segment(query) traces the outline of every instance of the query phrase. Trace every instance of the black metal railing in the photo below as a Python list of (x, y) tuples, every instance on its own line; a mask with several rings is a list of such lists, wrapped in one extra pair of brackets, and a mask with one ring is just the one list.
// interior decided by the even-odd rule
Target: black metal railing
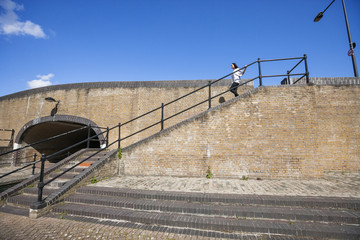
[[(187, 111), (205, 103), (207, 103), (207, 109), (210, 109), (212, 105), (210, 101), (230, 91), (231, 89), (222, 92), (212, 96), (212, 85), (227, 78), (233, 74), (233, 72), (214, 81), (209, 81), (208, 84), (201, 87), (193, 91), (167, 103), (161, 103), (161, 106), (123, 123), (119, 123), (111, 128), (106, 127), (106, 130), (91, 136), (90, 135), (90, 130), (95, 126), (86, 126), (88, 129), (88, 134), (87, 138), (79, 142), (47, 156), (43, 154), (40, 160), (32, 162), (30, 165), (41, 162), (40, 174), (40, 178), (38, 186), (38, 200), (37, 205), (42, 206), (45, 200), (43, 197), (43, 188), (47, 185), (90, 158), (112, 146), (117, 143), (117, 148), (121, 149), (121, 142), (160, 124), (160, 132), (164, 129), (165, 122)], [(263, 86), (263, 78), (280, 77), (287, 77), (290, 84), (290, 77), (296, 76), (300, 79), (294, 80), (293, 85), (305, 77), (306, 79), (306, 83), (309, 83), (309, 75), (307, 63), (307, 55), (302, 56), (304, 57), (263, 60), (259, 59), (247, 65), (247, 68), (257, 64), (258, 75), (251, 79), (242, 81), (239, 86), (245, 85), (258, 79), (259, 81), (259, 86)], [(44, 182), (44, 172), (46, 160), (61, 154), (79, 145), (86, 143), (88, 149), (90, 145), (90, 142), (95, 140), (95, 139), (105, 134), (105, 146), (88, 157), (77, 163), (48, 181)], [(207, 98), (193, 105), (170, 116), (165, 117), (165, 108), (178, 101), (194, 94), (206, 88), (208, 88)], [(278, 61), (287, 61), (290, 60), (300, 60), (294, 67), (285, 74), (271, 75), (262, 75), (262, 63)], [(161, 111), (159, 120), (151, 124), (124, 137), (121, 137), (121, 130), (124, 126), (134, 122), (146, 116), (160, 110)], [(109, 144), (109, 132), (117, 130), (118, 138)], [(293, 71), (304, 61), (304, 72), (298, 73), (293, 73)], [(44, 141), (39, 141), (39, 142), (28, 145), (30, 146)], [(244, 67), (237, 70), (239, 71), (244, 69)], [(64, 133), (62, 135), (66, 135), (69, 133)], [(99, 129), (105, 129), (104, 127)]]
[[(218, 94), (212, 96), (211, 86), (220, 81), (225, 79), (233, 74), (233, 72), (223, 77), (213, 81), (209, 81), (208, 84), (182, 96), (167, 103), (161, 103), (161, 106), (121, 124), (121, 127), (140, 119), (156, 111), (162, 110), (160, 114), (161, 118), (157, 121), (149, 125), (144, 128), (132, 133), (127, 136), (120, 139), (119, 144), (120, 142), (138, 134), (147, 130), (160, 124), (160, 130), (163, 130), (165, 122), (170, 119), (194, 108), (207, 102), (208, 102), (208, 110), (212, 105), (212, 99), (216, 98), (232, 90), (229, 89)], [(259, 59), (247, 65), (247, 69), (253, 65), (257, 64), (258, 75), (253, 78), (248, 80), (242, 81), (239, 86), (245, 85), (258, 79), (259, 81), (259, 86), (263, 85), (263, 78), (283, 77), (287, 77), (290, 84), (290, 77), (300, 77), (292, 83), (293, 85), (305, 77), (306, 79), (306, 83), (309, 83), (309, 75), (307, 63), (307, 57), (305, 54), (303, 57), (289, 58), (275, 59), (263, 60)], [(179, 112), (165, 118), (165, 108), (178, 101), (182, 99), (192, 95), (206, 88), (208, 88), (208, 97), (204, 100), (189, 107)], [(292, 60), (300, 60), (292, 69), (286, 72), (286, 74), (270, 75), (262, 75), (262, 63), (272, 62), (279, 61), (289, 61)], [(296, 73), (292, 72), (304, 61), (304, 72)], [(237, 71), (242, 71), (245, 67), (238, 69)]]
[(20, 171), (25, 169), (31, 166), (32, 166), (32, 175), (36, 174), (35, 173), (36, 165), (36, 163), (40, 162), (40, 160), (36, 160), (37, 156), (36, 152), (33, 156), (33, 162), (25, 164), (25, 165), (19, 168), (9, 172), (5, 174), (0, 176), (0, 179), (7, 176)]
[[(16, 153), (27, 148), (33, 147), (39, 144), (41, 144), (49, 142), (57, 139), (63, 137), (67, 136), (82, 130), (87, 129), (88, 129), (88, 139), (86, 143), (88, 148), (89, 146), (91, 141), (99, 141), (97, 140), (90, 140), (90, 135), (91, 129), (95, 128), (97, 127), (89, 125), (73, 130), (54, 136), (44, 139), (35, 142), (19, 148), (11, 150), (7, 152), (3, 153), (0, 154), (0, 157), (11, 153)], [(41, 159), (37, 160), (37, 155), (36, 153), (32, 156), (34, 156), (33, 160), (31, 163), (27, 163), (24, 165), (12, 171), (7, 173), (0, 176), (0, 179), (7, 176), (25, 169), (31, 166), (32, 166), (33, 169), (32, 172), (33, 175), (35, 170), (37, 162), (38, 163), (42, 161), (40, 160)], [(63, 150), (65, 151), (60, 151), (56, 156), (60, 156), (60, 153), (66, 155), (66, 151), (70, 150), (71, 148), (72, 147), (68, 147)], [(80, 144), (75, 144), (74, 147), (79, 145)], [(50, 155), (51, 156), (54, 154)]]

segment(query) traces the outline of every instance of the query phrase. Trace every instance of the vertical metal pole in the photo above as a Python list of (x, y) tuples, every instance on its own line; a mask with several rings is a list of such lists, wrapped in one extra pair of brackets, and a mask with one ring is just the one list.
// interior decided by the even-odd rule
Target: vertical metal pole
[(33, 163), (34, 161), (32, 168), (32, 175), (36, 174), (35, 173), (35, 167), (36, 169), (35, 163), (37, 155), (38, 154), (34, 153), (34, 158)]
[(310, 81), (309, 78), (309, 74), (307, 60), (307, 56), (305, 53), (304, 55), (305, 69), (306, 73), (305, 71), (306, 77), (306, 82), (308, 85)]
[(260, 62), (260, 58), (259, 57), (257, 62), (258, 62), (259, 76), (259, 86), (262, 86), (262, 78), (261, 69)]
[(45, 159), (45, 154), (42, 154), (41, 161), (40, 177), (38, 185), (38, 203), (41, 203), (43, 201), (42, 198), (44, 183), (44, 168), (46, 157)]
[(91, 127), (90, 129), (90, 123), (88, 126), (88, 130), (87, 143), (87, 148), (90, 148), (90, 131)]
[(212, 86), (211, 82), (212, 82), (210, 79), (209, 84), (209, 93), (208, 97), (209, 107), (208, 109), (212, 108), (211, 107), (211, 84)]
[(106, 139), (106, 149), (108, 147), (109, 141), (109, 127), (107, 127), (107, 128), (106, 132), (107, 130)]
[(165, 129), (164, 128), (164, 103), (162, 103), (161, 108), (161, 130)]
[(353, 66), (354, 74), (355, 77), (359, 77), (355, 55), (352, 40), (349, 26), (347, 14), (345, 6), (345, 4), (344, 0), (342, 0), (343, 9), (346, 23), (348, 37), (349, 41), (351, 57), (352, 57), (352, 62)]
[(120, 145), (121, 139), (121, 123), (119, 123), (118, 126), (118, 149), (122, 148), (121, 147), (121, 143)]
[(290, 75), (289, 77), (290, 71), (287, 71), (287, 84), (290, 85), (291, 84), (290, 81)]

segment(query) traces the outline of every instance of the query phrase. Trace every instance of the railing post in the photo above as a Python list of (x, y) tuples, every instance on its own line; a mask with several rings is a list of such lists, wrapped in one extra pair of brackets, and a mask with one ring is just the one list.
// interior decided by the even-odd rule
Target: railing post
[(165, 129), (164, 128), (164, 103), (162, 103), (161, 108), (161, 130)]
[(37, 155), (38, 154), (34, 153), (34, 158), (33, 163), (34, 161), (32, 168), (32, 175), (36, 174), (35, 173), (35, 169), (36, 167), (35, 164)]
[(209, 86), (209, 93), (208, 97), (209, 107), (208, 109), (212, 108), (211, 107), (211, 87), (212, 83), (211, 85), (212, 81), (210, 80), (208, 84)]
[(120, 145), (121, 139), (121, 123), (118, 123), (118, 149), (122, 148), (121, 147), (121, 143)]
[(109, 140), (109, 127), (107, 127), (106, 133), (107, 131), (106, 136), (106, 148), (108, 148)]
[(90, 148), (90, 134), (91, 130), (90, 132), (91, 127), (90, 123), (88, 126), (88, 130), (87, 143), (87, 148)]
[(261, 69), (260, 62), (260, 58), (259, 57), (257, 62), (258, 62), (259, 76), (259, 86), (262, 86), (262, 78)]
[(40, 204), (44, 201), (42, 199), (44, 184), (44, 168), (46, 157), (45, 159), (45, 154), (42, 154), (41, 158), (41, 162), (40, 177), (38, 185), (38, 197), (37, 201), (39, 205)]
[(287, 84), (290, 85), (291, 84), (290, 81), (290, 75), (289, 77), (290, 71), (287, 71)]
[(310, 80), (309, 79), (309, 75), (307, 61), (307, 56), (305, 53), (304, 55), (305, 69), (306, 73), (305, 71), (306, 77), (306, 83), (309, 84)]

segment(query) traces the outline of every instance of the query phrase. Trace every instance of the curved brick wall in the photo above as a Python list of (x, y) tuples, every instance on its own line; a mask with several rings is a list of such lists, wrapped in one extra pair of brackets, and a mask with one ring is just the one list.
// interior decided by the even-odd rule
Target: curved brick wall
[[(167, 103), (207, 84), (209, 80), (200, 80), (188, 81), (164, 81), (142, 82), (107, 82), (71, 84), (50, 86), (16, 93), (6, 96), (0, 97), (0, 128), (15, 129), (17, 143), (21, 143), (21, 138), (18, 134), (24, 132), (24, 127), (27, 128), (28, 123), (38, 123), (41, 119), (50, 118), (50, 113), (55, 104), (44, 101), (45, 97), (52, 97), (57, 100), (60, 100), (57, 115), (69, 116), (69, 121), (74, 117), (81, 119), (87, 119), (89, 123), (94, 122), (97, 126), (104, 127), (111, 127), (129, 120), (153, 109), (161, 106), (161, 103)], [(208, 87), (189, 97), (185, 98), (165, 108), (165, 118), (207, 98), (208, 94)], [(160, 110), (140, 120), (128, 125), (124, 126), (122, 130), (122, 135), (125, 136), (150, 124), (160, 120)], [(172, 125), (207, 109), (207, 103), (194, 109), (166, 122), (165, 127)], [(123, 142), (124, 146), (156, 133), (160, 130), (160, 126), (151, 129), (136, 137), (130, 139)], [(230, 80), (225, 80), (215, 84), (212, 88), (213, 95), (226, 90), (230, 84)], [(118, 135), (117, 131), (113, 131), (110, 135), (110, 141), (117, 139)], [(249, 86), (243, 87), (243, 91), (247, 91), (253, 87)], [(232, 98), (232, 93), (226, 93), (225, 98)], [(219, 104), (217, 99), (213, 99), (213, 106)]]

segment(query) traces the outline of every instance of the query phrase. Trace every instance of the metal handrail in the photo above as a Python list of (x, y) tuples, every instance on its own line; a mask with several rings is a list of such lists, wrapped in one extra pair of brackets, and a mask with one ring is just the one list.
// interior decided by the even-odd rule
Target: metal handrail
[[(302, 57), (286, 58), (261, 60), (260, 57), (258, 60), (251, 63), (247, 65), (247, 67), (251, 66), (257, 63), (259, 68), (259, 74), (258, 76), (240, 84), (239, 86), (241, 86), (259, 79), (259, 85), (262, 86), (262, 78), (281, 77), (299, 76), (301, 77), (292, 83), (294, 84), (296, 83), (305, 77), (306, 77), (306, 82), (309, 83), (309, 75), (307, 67), (307, 56), (305, 55)], [(163, 130), (163, 125), (165, 121), (170, 119), (193, 108), (205, 103), (208, 101), (211, 107), (211, 100), (226, 93), (232, 89), (229, 89), (221, 93), (214, 96), (209, 95), (208, 99), (194, 105), (175, 114), (168, 117), (164, 118), (163, 113), (165, 107), (195, 93), (212, 85), (232, 75), (235, 72), (231, 72), (233, 73), (228, 74), (223, 77), (213, 81), (210, 81), (208, 85), (205, 85), (186, 94), (167, 103), (162, 103), (162, 106), (154, 109), (148, 112), (126, 122), (120, 125), (122, 126), (141, 118), (145, 116), (158, 110), (162, 110), (161, 120), (144, 128), (132, 133), (127, 136), (120, 139), (120, 142), (146, 130), (159, 124), (161, 124), (161, 130)], [(301, 60), (289, 71), (287, 71), (287, 74), (269, 75), (264, 75), (266, 76), (261, 75), (261, 68), (260, 63), (272, 62), (277, 61), (296, 60), (299, 59)], [(305, 73), (290, 73), (300, 65), (305, 60)], [(244, 69), (246, 67), (243, 67), (236, 71)]]
[[(211, 100), (226, 93), (230, 91), (231, 89), (225, 91), (214, 96), (211, 96), (211, 92), (209, 89), (209, 94), (208, 99), (202, 101), (183, 110), (165, 118), (163, 113), (164, 107), (176, 102), (199, 91), (208, 87), (211, 89), (211, 85), (215, 84), (215, 83), (220, 81), (233, 74), (233, 72), (221, 78), (214, 81), (209, 81), (208, 85), (203, 86), (167, 103), (162, 103), (161, 107), (158, 107), (152, 110), (130, 120), (122, 124), (121, 123), (111, 128), (107, 127), (107, 144), (106, 148), (118, 142), (118, 150), (121, 146), (120, 142), (125, 140), (157, 125), (161, 123), (161, 130), (163, 130), (163, 126), (164, 122), (191, 109), (196, 107), (209, 101), (209, 106), (211, 106)], [(249, 64), (248, 66), (258, 63), (259, 71), (259, 75), (254, 78), (241, 83), (239, 86), (247, 84), (259, 78), (260, 83), (260, 87), (262, 84), (261, 78), (285, 76), (302, 76), (300, 79), (306, 76), (308, 83), (308, 78), (309, 74), (307, 70), (307, 64), (305, 67), (305, 73), (295, 74), (290, 74), (304, 59), (306, 64), (306, 54), (304, 57), (298, 58), (276, 59), (262, 60), (258, 59), (258, 60)], [(279, 61), (290, 60), (294, 60), (296, 59), (302, 59), (299, 63), (284, 75), (272, 75), (262, 76), (261, 73), (260, 63), (263, 62)], [(156, 122), (125, 137), (121, 138), (121, 127), (145, 116), (158, 110), (162, 110), (161, 120)], [(103, 148), (97, 152), (93, 154), (89, 157), (76, 164), (69, 169), (59, 174), (53, 178), (44, 183), (42, 179), (44, 178), (40, 176), (40, 181), (38, 187), (38, 204), (42, 204), (44, 200), (42, 196), (43, 187), (66, 173), (91, 157), (104, 150)], [(118, 128), (118, 139), (114, 141), (110, 144), (108, 142), (109, 131), (116, 130), (114, 129)], [(62, 152), (67, 150), (65, 149), (53, 154), (46, 157), (44, 155), (42, 158), (42, 168), (41, 172), (43, 172), (43, 166), (46, 159), (51, 157)], [(78, 145), (90, 140), (88, 138), (75, 145)], [(99, 135), (97, 134), (92, 137), (93, 139)], [(245, 68), (244, 67), (237, 70), (239, 71)]]
[[(19, 151), (24, 149), (30, 147), (34, 146), (38, 144), (47, 142), (73, 133), (87, 128), (94, 128), (105, 129), (107, 128), (88, 125), (80, 128), (63, 133), (55, 136), (44, 139), (41, 140), (34, 143), (32, 143), (20, 148), (11, 150), (7, 152), (0, 154), (0, 156)], [(85, 140), (84, 140), (79, 143), (75, 143), (75, 144), (70, 146), (55, 153), (47, 156), (47, 159), (61, 154), (72, 148), (73, 148), (87, 141), (90, 141), (99, 135), (103, 133), (102, 131), (100, 134), (90, 137)], [(19, 168), (7, 173), (0, 176), (0, 179), (4, 177), (12, 174), (22, 170), (30, 166), (33, 166), (33, 174), (34, 176), (35, 164), (37, 163), (41, 161), (42, 160), (36, 160), (36, 154), (34, 154), (34, 161)]]
[(32, 171), (32, 175), (34, 175), (35, 167), (36, 169), (35, 164), (41, 161), (41, 159), (36, 161), (36, 154), (34, 154), (34, 161), (25, 165), (20, 168), (16, 169), (5, 174), (0, 176), (0, 179), (7, 176), (22, 170), (30, 166), (32, 166), (33, 170)]
[(1, 156), (18, 151), (22, 150), (29, 147), (32, 147), (38, 144), (53, 140), (60, 137), (65, 136), (80, 130), (87, 128), (89, 126), (85, 126), (85, 127), (80, 128), (63, 133), (55, 136), (40, 140), (36, 142), (26, 145), (26, 146), (11, 150), (7, 152), (3, 153), (0, 154), (0, 156)]
[[(209, 101), (209, 108), (211, 108), (211, 100), (230, 91), (231, 89), (225, 91), (214, 96), (211, 95), (211, 86), (216, 83), (232, 75), (234, 72), (231, 73), (214, 81), (210, 81), (207, 85), (201, 87), (167, 103), (162, 103), (161, 107), (158, 107), (150, 111), (132, 119), (122, 124), (120, 123), (117, 125), (110, 128), (108, 127), (103, 131), (92, 136), (89, 136), (85, 139), (50, 155), (46, 156), (43, 154), (40, 160), (35, 162), (41, 162), (40, 179), (38, 186), (38, 200), (37, 204), (42, 205), (45, 199), (42, 198), (43, 187), (45, 186), (88, 159), (118, 142), (118, 149), (120, 149), (122, 141), (140, 133), (161, 123), (161, 130), (163, 130), (164, 122), (174, 117)], [(74, 147), (87, 142), (89, 147), (89, 142), (100, 135), (106, 133), (106, 147), (101, 149), (87, 158), (76, 164), (69, 169), (64, 171), (48, 181), (44, 182), (44, 169), (46, 160), (62, 153)], [(307, 57), (305, 54), (303, 57), (291, 58), (273, 59), (263, 60), (259, 59), (247, 65), (247, 67), (251, 66), (257, 63), (258, 65), (259, 75), (256, 77), (246, 81), (244, 81), (239, 85), (241, 86), (259, 79), (259, 85), (262, 86), (262, 78), (285, 76), (289, 77), (292, 76), (303, 76), (299, 79), (306, 77), (306, 82), (309, 83), (309, 74), (307, 66)], [(164, 115), (164, 109), (165, 107), (197, 92), (208, 87), (209, 87), (209, 95), (207, 99), (200, 102), (165, 118)], [(121, 137), (121, 127), (145, 116), (161, 109), (161, 120), (154, 123), (125, 137)], [(284, 75), (270, 75), (262, 76), (261, 71), (261, 65), (260, 63), (276, 61), (294, 60), (301, 59), (293, 68)], [(305, 63), (305, 73), (291, 73), (303, 60)], [(109, 132), (118, 129), (118, 139), (109, 144)], [(237, 71), (239, 71), (245, 68), (244, 66)], [(91, 128), (90, 125), (85, 127)], [(34, 164), (32, 163), (28, 165)]]

